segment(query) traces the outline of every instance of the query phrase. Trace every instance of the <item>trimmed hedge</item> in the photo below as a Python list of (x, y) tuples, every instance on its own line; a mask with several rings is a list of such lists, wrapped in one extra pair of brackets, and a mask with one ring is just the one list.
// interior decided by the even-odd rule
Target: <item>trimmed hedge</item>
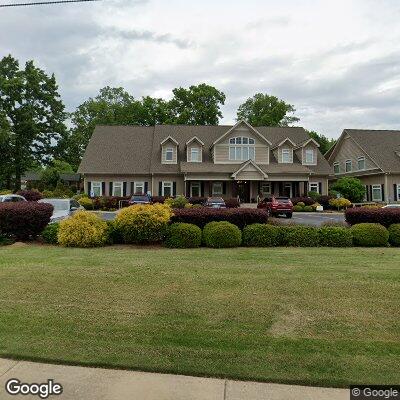
[(348, 228), (342, 227), (333, 226), (329, 227), (321, 227), (319, 230), (319, 242), (320, 246), (333, 247), (351, 247), (353, 242), (353, 238), (351, 230)]
[(128, 205), (126, 201), (130, 199), (130, 196), (116, 197), (118, 196), (104, 196), (100, 197), (96, 197), (92, 199), (93, 203), (93, 209), (96, 210), (105, 210), (103, 211), (111, 210), (115, 210), (119, 209), (119, 203), (122, 199), (126, 202), (122, 203), (124, 206), (128, 206)]
[(54, 223), (47, 225), (43, 231), (42, 230), (41, 236), (44, 242), (50, 244), (58, 244), (58, 239), (59, 223)]
[(393, 224), (388, 228), (389, 236), (389, 242), (392, 246), (396, 247), (400, 247), (400, 224)]
[(303, 197), (295, 197), (291, 198), (293, 205), (297, 205), (299, 202), (304, 204), (303, 205), (310, 206), (316, 202), (310, 197), (306, 196), (301, 196)]
[(252, 224), (247, 226), (243, 229), (242, 236), (243, 246), (254, 247), (266, 247), (277, 246), (279, 243), (279, 227), (267, 224)]
[(241, 230), (235, 225), (226, 221), (214, 221), (206, 224), (203, 230), (203, 239), (204, 243), (207, 247), (218, 248), (226, 248), (237, 247), (241, 245), (242, 235)]
[(288, 246), (301, 247), (317, 247), (319, 244), (319, 237), (318, 228), (314, 227), (303, 226), (297, 225), (299, 226), (294, 226), (288, 227), (287, 232), (284, 231), (284, 241)]
[(33, 189), (34, 190), (21, 190), (16, 193), (17, 194), (24, 197), (27, 201), (37, 201), (43, 198), (42, 194), (37, 190)]
[(37, 237), (48, 224), (53, 211), (53, 206), (45, 203), (27, 202), (18, 202), (14, 203), (0, 203), (0, 233), (13, 237), (17, 240), (26, 240)]
[(367, 208), (361, 207), (359, 208), (350, 208), (345, 211), (345, 217), (347, 222), (351, 225), (362, 223), (377, 223), (382, 225), (388, 228), (390, 225), (400, 223), (400, 209), (392, 208)]
[(158, 203), (163, 204), (165, 202), (166, 198), (167, 197), (161, 196), (153, 196), (152, 195), (151, 200), (154, 203)]
[(164, 244), (168, 247), (173, 248), (195, 248), (200, 246), (202, 241), (202, 233), (201, 229), (197, 226), (192, 224), (184, 223), (172, 223), (167, 230), (166, 236)]
[(188, 200), (189, 203), (195, 205), (203, 205), (207, 199), (206, 197), (190, 197)]
[(353, 236), (353, 243), (355, 246), (370, 247), (380, 247), (388, 245), (389, 233), (387, 229), (383, 225), (375, 223), (360, 223), (362, 224), (357, 224), (351, 227), (351, 232)]
[(239, 200), (235, 198), (225, 199), (225, 204), (227, 208), (238, 208), (240, 205)]
[(226, 221), (238, 226), (241, 230), (247, 225), (255, 223), (267, 223), (268, 219), (268, 211), (261, 209), (243, 209), (239, 208), (225, 209), (216, 209), (201, 207), (197, 208), (175, 209), (174, 214), (171, 219), (172, 222), (182, 222), (195, 224), (202, 229), (207, 223), (215, 221)]

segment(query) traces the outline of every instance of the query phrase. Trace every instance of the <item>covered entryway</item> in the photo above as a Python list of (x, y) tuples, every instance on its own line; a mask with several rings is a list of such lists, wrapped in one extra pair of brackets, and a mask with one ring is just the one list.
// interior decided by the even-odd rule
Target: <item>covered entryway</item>
[(233, 184), (233, 193), (235, 193), (237, 197), (239, 197), (241, 203), (249, 203), (251, 198), (251, 188), (250, 181), (235, 181)]

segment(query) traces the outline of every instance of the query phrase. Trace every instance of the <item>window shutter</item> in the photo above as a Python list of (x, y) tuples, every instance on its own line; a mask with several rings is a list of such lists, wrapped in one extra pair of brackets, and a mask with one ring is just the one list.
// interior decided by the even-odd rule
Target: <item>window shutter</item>
[(131, 195), (135, 194), (134, 191), (134, 182), (131, 182), (130, 185), (130, 191)]
[(144, 182), (144, 191), (146, 195), (148, 191), (148, 182)]
[(112, 196), (113, 194), (113, 182), (109, 182), (109, 196)]
[(173, 196), (176, 196), (176, 183), (174, 180), (173, 185)]
[(123, 196), (125, 197), (127, 194), (127, 182), (123, 182)]
[(105, 196), (106, 187), (106, 183), (104, 182), (102, 182), (102, 196)]
[(87, 187), (88, 193), (87, 193), (90, 197), (91, 193), (91, 181), (88, 181), (87, 183)]
[(157, 195), (162, 196), (162, 183), (160, 180), (159, 185), (159, 194)]
[(319, 194), (322, 194), (322, 182), (319, 182)]
[(204, 197), (205, 193), (204, 192), (204, 181), (202, 181), (201, 184), (201, 190), (200, 197)]
[(226, 194), (226, 182), (223, 182), (222, 187), (223, 185), (222, 192), (224, 194)]
[(384, 184), (381, 184), (381, 195), (382, 201), (385, 201), (384, 186)]
[(394, 195), (394, 201), (398, 201), (397, 190), (397, 184), (395, 184), (393, 185)]
[(369, 201), (372, 201), (372, 185), (369, 185)]

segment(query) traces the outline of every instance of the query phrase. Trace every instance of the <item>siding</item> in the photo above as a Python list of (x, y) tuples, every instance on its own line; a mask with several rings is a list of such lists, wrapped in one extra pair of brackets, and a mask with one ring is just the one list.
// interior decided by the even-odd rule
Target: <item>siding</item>
[[(162, 145), (161, 158), (161, 162), (165, 164), (176, 164), (177, 162), (177, 146), (174, 144), (176, 143), (168, 142)], [(166, 161), (166, 149), (168, 148), (172, 148), (173, 150), (173, 160), (171, 161)]]
[(103, 196), (112, 196), (112, 192), (110, 192), (110, 182), (126, 182), (126, 195), (128, 196), (132, 194), (131, 189), (131, 182), (148, 182), (148, 190), (151, 190), (151, 175), (112, 175), (114, 176), (106, 175), (85, 175), (84, 184), (84, 191), (89, 194), (88, 191), (88, 182), (96, 181), (105, 182), (105, 193), (103, 193)]

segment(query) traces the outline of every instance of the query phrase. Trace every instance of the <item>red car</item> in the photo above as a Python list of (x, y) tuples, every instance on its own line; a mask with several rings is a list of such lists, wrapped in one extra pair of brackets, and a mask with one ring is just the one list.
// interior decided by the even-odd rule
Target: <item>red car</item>
[(257, 208), (264, 209), (266, 208), (271, 216), (277, 216), (283, 214), (288, 218), (292, 218), (293, 210), (293, 205), (289, 197), (277, 197), (273, 196), (271, 197), (265, 197), (262, 201), (258, 203)]

